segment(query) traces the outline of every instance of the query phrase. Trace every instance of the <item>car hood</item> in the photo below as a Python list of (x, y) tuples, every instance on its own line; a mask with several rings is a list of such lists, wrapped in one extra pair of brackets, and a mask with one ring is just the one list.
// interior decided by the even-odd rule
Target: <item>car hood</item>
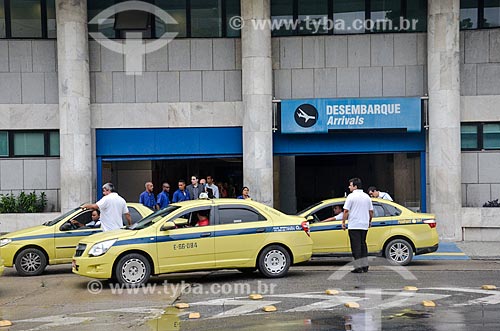
[(53, 226), (46, 226), (41, 225), (37, 226), (31, 227), (16, 231), (8, 233), (0, 237), (3, 238), (11, 238), (11, 239), (23, 237), (29, 237), (44, 234), (53, 234), (54, 230)]
[(137, 230), (131, 230), (117, 229), (119, 230), (108, 231), (94, 234), (81, 240), (80, 243), (87, 244), (93, 244), (104, 241), (112, 239), (118, 239), (120, 240), (135, 237), (139, 231)]

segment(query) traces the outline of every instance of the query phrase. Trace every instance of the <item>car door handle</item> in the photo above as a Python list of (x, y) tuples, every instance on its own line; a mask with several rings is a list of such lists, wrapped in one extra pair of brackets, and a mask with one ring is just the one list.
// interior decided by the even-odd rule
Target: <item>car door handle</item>
[(211, 232), (208, 232), (200, 234), (200, 237), (203, 237), (201, 238), (206, 237), (210, 237), (211, 236)]
[(266, 228), (264, 227), (262, 228), (257, 228), (256, 231), (258, 233), (262, 233), (266, 231)]

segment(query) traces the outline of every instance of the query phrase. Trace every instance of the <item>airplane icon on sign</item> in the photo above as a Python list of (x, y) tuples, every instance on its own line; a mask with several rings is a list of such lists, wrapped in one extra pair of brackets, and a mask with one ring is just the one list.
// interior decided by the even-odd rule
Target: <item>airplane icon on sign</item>
[(309, 120), (314, 120), (317, 118), (314, 116), (309, 115), (306, 113), (299, 107), (298, 110), (297, 115), (299, 118), (303, 118), (305, 121), (306, 124)]

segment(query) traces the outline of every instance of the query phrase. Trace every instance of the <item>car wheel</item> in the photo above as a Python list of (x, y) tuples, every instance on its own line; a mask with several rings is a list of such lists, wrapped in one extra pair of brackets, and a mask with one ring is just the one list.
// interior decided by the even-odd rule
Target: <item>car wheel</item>
[(409, 264), (413, 257), (413, 251), (412, 247), (409, 242), (403, 239), (395, 239), (390, 242), (386, 247), (385, 252), (385, 256), (388, 261), (392, 264), (404, 266)]
[(264, 248), (259, 257), (259, 270), (265, 277), (272, 278), (277, 278), (285, 276), (291, 264), (291, 259), (289, 254), (287, 250), (281, 246), (275, 245)]
[(251, 274), (253, 273), (258, 269), (253, 267), (251, 268), (240, 268), (237, 270), (244, 274)]
[(45, 269), (47, 265), (47, 260), (45, 254), (41, 250), (34, 248), (25, 249), (18, 254), (16, 258), (15, 263), (17, 273), (23, 276), (33, 276), (40, 275)]
[(151, 266), (148, 260), (143, 255), (134, 253), (123, 256), (116, 265), (115, 273), (115, 277), (117, 281), (121, 284), (129, 286), (139, 286), (146, 283), (149, 279), (151, 272)]

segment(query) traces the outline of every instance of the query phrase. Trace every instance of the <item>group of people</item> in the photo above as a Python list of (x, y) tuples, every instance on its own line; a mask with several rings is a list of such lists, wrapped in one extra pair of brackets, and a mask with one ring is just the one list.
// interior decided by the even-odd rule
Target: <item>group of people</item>
[[(172, 202), (173, 203), (190, 200), (195, 200), (201, 198), (213, 198), (217, 199), (221, 197), (227, 197), (227, 195), (220, 192), (225, 190), (223, 185), (216, 185), (213, 177), (209, 175), (205, 178), (200, 179), (196, 174), (191, 177), (191, 183), (187, 186), (185, 180), (181, 178), (178, 182), (178, 189), (173, 193), (172, 200), (170, 196), (170, 185), (167, 181), (162, 183), (162, 190), (156, 198), (153, 190), (154, 186), (152, 182), (145, 182), (145, 191), (140, 194), (139, 199), (139, 203), (154, 210), (162, 209), (169, 205)], [(236, 198), (240, 199), (250, 199), (248, 187), (243, 187), (241, 195)]]

